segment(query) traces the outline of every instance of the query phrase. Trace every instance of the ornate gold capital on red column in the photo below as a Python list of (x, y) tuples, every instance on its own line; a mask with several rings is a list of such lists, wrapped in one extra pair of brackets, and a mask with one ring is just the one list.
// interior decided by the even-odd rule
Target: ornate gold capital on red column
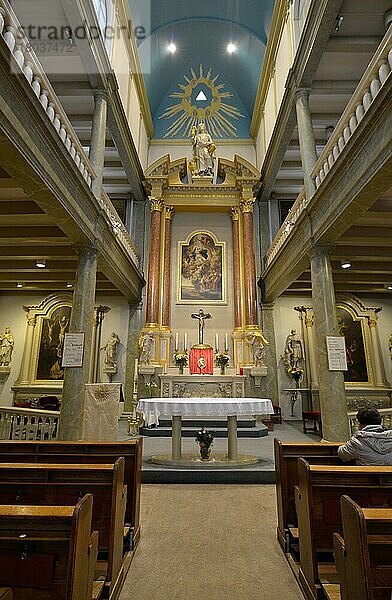
[(254, 208), (255, 198), (248, 198), (250, 199), (242, 200), (240, 203), (240, 209), (243, 214), (246, 213), (253, 213)]
[(237, 221), (239, 220), (239, 216), (240, 212), (239, 207), (235, 206), (236, 207), (231, 207), (230, 212), (231, 217), (233, 221)]
[(158, 199), (151, 197), (149, 199), (151, 211), (157, 211), (162, 212), (164, 208), (164, 203), (162, 199)]
[(172, 220), (175, 211), (174, 210), (174, 206), (165, 206), (165, 219)]

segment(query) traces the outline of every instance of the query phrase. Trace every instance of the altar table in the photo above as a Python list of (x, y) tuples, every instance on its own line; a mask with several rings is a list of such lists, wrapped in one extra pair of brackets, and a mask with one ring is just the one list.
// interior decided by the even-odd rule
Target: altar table
[(250, 398), (154, 398), (140, 399), (136, 409), (143, 414), (147, 426), (154, 424), (159, 425), (159, 415), (172, 416), (172, 460), (181, 460), (181, 435), (181, 417), (226, 416), (228, 424), (228, 460), (237, 460), (237, 416), (261, 415), (274, 413), (272, 402), (268, 399)]

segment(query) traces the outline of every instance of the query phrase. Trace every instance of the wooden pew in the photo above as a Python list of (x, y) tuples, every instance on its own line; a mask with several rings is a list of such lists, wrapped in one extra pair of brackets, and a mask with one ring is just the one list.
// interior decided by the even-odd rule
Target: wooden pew
[(142, 454), (142, 437), (124, 442), (83, 442), (45, 441), (41, 442), (33, 441), (0, 441), (0, 462), (36, 462), (64, 464), (64, 463), (109, 464), (116, 461), (119, 457), (123, 456), (125, 460), (124, 482), (127, 487), (127, 502), (125, 516), (125, 527), (130, 528), (129, 539), (130, 549), (135, 548), (140, 538), (140, 498)]
[(362, 508), (347, 496), (342, 496), (340, 503), (343, 527), (343, 538), (338, 534), (334, 533), (334, 543), (336, 562), (340, 583), (340, 594), (341, 600), (350, 600), (354, 598), (358, 600), (390, 600), (392, 589), (392, 509), (376, 508), (377, 509)]
[(93, 576), (98, 547), (98, 532), (91, 533), (91, 523), (93, 504), (92, 494), (87, 494), (74, 506), (0, 506), (0, 585), (8, 585), (12, 590), (12, 595), (5, 593), (0, 598), (18, 600), (92, 600)]
[(13, 600), (12, 590), (9, 588), (0, 588), (0, 600)]
[(296, 503), (298, 515), (300, 559), (299, 581), (307, 598), (316, 600), (321, 581), (330, 582), (338, 582), (335, 564), (332, 557), (333, 549), (333, 532), (342, 535), (342, 525), (340, 509), (340, 497), (345, 493), (363, 507), (392, 507), (392, 467), (376, 467), (311, 465), (302, 459), (298, 459), (299, 485), (296, 489)]
[(343, 464), (337, 456), (337, 450), (341, 443), (323, 443), (319, 442), (309, 443), (295, 443), (283, 442), (275, 437), (274, 444), (276, 479), (277, 506), (278, 520), (277, 535), (279, 543), (286, 552), (290, 552), (290, 543), (292, 539), (299, 536), (295, 530), (298, 526), (297, 516), (295, 506), (295, 495), (294, 490), (298, 483), (298, 458), (303, 458), (311, 464)]
[(120, 457), (114, 464), (78, 464), (10, 463), (0, 463), (0, 504), (60, 505), (75, 505), (79, 499), (87, 493), (92, 493), (94, 497), (92, 519), (92, 529), (99, 531), (99, 559), (95, 579), (103, 578), (110, 598), (114, 598), (121, 587), (130, 563), (131, 553), (123, 551), (124, 521), (126, 498), (126, 487), (123, 483), (124, 479), (124, 458)]

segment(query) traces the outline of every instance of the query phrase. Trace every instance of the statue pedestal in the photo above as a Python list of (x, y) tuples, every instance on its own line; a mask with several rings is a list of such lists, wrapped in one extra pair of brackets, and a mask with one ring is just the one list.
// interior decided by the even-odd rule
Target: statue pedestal
[(196, 176), (192, 176), (192, 183), (198, 186), (202, 186), (204, 185), (208, 186), (212, 184), (213, 182), (213, 175), (207, 175), (201, 176), (203, 175), (198, 175)]

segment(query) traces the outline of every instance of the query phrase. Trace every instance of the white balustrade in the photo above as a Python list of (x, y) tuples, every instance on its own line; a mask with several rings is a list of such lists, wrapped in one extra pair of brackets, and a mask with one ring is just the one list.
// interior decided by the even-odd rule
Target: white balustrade
[(11, 407), (0, 407), (0, 439), (5, 440), (55, 440), (57, 435), (58, 422), (60, 413), (56, 411), (41, 410)]
[(105, 192), (102, 192), (101, 199), (101, 205), (103, 212), (115, 235), (118, 242), (125, 250), (135, 264), (139, 267), (140, 265), (140, 255), (134, 243), (130, 237), (128, 232), (118, 216), (117, 212), (110, 199)]
[[(30, 46), (29, 41), (8, 0), (0, 0), (0, 33), (8, 47), (15, 61), (12, 68), (19, 69), (23, 73), (38, 99), (47, 116), (54, 126), (57, 133), (65, 145), (77, 167), (81, 161), (83, 165), (81, 173), (90, 188), (95, 175), (94, 170), (88, 158), (85, 154), (81, 143), (75, 132), (36, 55)], [(65, 143), (66, 138), (72, 141), (71, 145)], [(78, 151), (70, 152), (73, 147)], [(83, 174), (87, 170), (87, 177)], [(80, 158), (78, 163), (76, 157)]]

